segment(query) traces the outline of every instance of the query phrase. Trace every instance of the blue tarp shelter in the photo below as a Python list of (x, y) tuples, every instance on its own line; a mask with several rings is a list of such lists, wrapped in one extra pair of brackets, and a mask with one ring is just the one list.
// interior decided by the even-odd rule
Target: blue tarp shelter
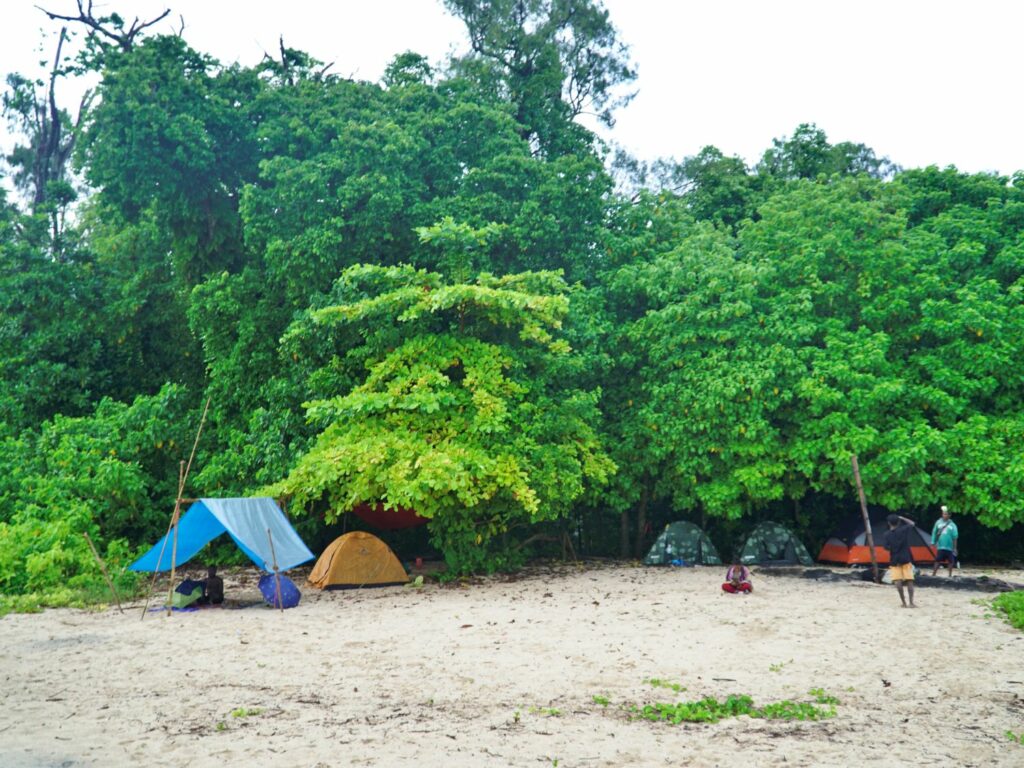
[[(284, 571), (311, 560), (314, 556), (297, 534), (274, 499), (267, 497), (251, 498), (201, 499), (193, 504), (180, 519), (178, 527), (176, 568), (188, 561), (207, 543), (224, 533), (228, 533), (241, 550), (262, 570), (272, 572), (274, 562), (268, 533), (270, 529), (278, 569)], [(149, 551), (130, 566), (130, 570), (149, 572), (171, 570), (172, 542), (165, 536)]]

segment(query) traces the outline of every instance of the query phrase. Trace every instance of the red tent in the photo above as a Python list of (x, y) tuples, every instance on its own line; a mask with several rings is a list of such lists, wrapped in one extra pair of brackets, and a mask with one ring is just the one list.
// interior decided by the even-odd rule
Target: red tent
[(384, 530), (395, 530), (416, 527), (427, 523), (429, 519), (421, 517), (413, 510), (405, 508), (385, 509), (383, 502), (372, 506), (368, 504), (358, 505), (351, 510), (358, 517), (369, 524)]

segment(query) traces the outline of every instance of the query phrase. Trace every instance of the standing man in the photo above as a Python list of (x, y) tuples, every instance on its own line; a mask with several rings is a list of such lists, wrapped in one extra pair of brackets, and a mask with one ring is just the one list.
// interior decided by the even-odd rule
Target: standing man
[(957, 557), (958, 529), (956, 524), (952, 520), (947, 506), (943, 505), (941, 509), (941, 518), (937, 520), (933, 528), (931, 537), (933, 546), (938, 550), (932, 576), (936, 576), (941, 563), (947, 563), (949, 572), (949, 577), (953, 577), (953, 568), (956, 563)]
[[(914, 578), (911, 548), (909, 540), (909, 535), (915, 525), (911, 519), (894, 514), (890, 514), (887, 518), (889, 529), (885, 536), (885, 546), (890, 554), (890, 572), (893, 582), (897, 588), (903, 607), (915, 608), (914, 599)], [(904, 592), (905, 587), (909, 597), (909, 607)]]

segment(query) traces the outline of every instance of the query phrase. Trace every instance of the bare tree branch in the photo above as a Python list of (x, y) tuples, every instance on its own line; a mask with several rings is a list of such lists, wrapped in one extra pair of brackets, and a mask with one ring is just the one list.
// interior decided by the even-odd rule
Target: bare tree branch
[[(98, 34), (111, 40), (126, 52), (131, 50), (138, 34), (167, 17), (170, 12), (169, 8), (151, 21), (141, 22), (137, 16), (127, 31), (122, 27), (118, 30), (112, 30), (103, 25), (106, 19), (97, 19), (93, 13), (93, 1), (89, 0), (84, 6), (83, 0), (76, 0), (79, 16), (69, 16), (51, 12), (40, 6), (35, 6), (52, 20), (58, 20), (81, 23), (88, 27)], [(182, 18), (182, 32), (185, 26)]]
[(317, 71), (316, 76), (316, 80), (323, 80), (328, 70), (334, 66), (336, 62), (331, 62), (326, 64)]

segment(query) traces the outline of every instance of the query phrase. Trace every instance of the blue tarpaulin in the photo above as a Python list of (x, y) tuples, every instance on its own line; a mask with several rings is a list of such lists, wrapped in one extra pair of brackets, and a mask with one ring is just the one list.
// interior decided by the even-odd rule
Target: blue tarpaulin
[[(192, 505), (179, 521), (177, 539), (177, 553), (175, 567), (179, 567), (190, 559), (206, 544), (223, 533), (228, 533), (243, 552), (262, 570), (272, 572), (274, 562), (268, 533), (270, 529), (278, 569), (283, 571), (313, 559), (313, 555), (296, 533), (275, 501), (267, 496), (254, 498), (202, 499)], [(171, 570), (172, 540), (165, 543), (166, 535), (148, 552), (130, 566), (130, 570), (150, 572)]]

